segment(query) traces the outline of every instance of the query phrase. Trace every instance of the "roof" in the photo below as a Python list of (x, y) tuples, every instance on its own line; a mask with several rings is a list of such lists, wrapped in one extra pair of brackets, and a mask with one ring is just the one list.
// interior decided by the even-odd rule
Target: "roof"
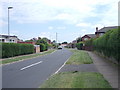
[(113, 26), (109, 27), (104, 27), (97, 31), (98, 32), (103, 32), (104, 33), (112, 29), (117, 29), (119, 27), (117, 26)]
[(17, 39), (17, 36), (12, 36), (4, 35), (0, 35), (0, 37), (7, 37), (5, 38), (10, 37), (16, 37)]
[(83, 37), (87, 35), (88, 36), (91, 38), (93, 38), (97, 36), (94, 34), (87, 34), (83, 36)]

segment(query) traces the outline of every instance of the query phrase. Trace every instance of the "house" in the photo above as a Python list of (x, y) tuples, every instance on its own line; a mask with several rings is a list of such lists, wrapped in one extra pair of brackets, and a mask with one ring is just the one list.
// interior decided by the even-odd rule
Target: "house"
[(62, 44), (59, 46), (64, 47), (68, 46), (66, 45), (68, 44)]
[(99, 30), (98, 31), (98, 27), (96, 27), (96, 30), (95, 35), (98, 37), (103, 35), (108, 31), (112, 29), (117, 29), (119, 27), (117, 26), (111, 26), (109, 27), (104, 27)]
[(12, 36), (4, 35), (0, 35), (0, 42), (2, 42), (9, 43), (7, 42), (13, 43), (17, 43), (18, 39), (17, 36)]
[(76, 46), (77, 40), (73, 40), (75, 41), (72, 41), (71, 46), (73, 48), (77, 47)]
[(92, 38), (95, 38), (97, 36), (94, 34), (87, 34), (82, 37), (82, 41), (84, 41), (88, 40)]

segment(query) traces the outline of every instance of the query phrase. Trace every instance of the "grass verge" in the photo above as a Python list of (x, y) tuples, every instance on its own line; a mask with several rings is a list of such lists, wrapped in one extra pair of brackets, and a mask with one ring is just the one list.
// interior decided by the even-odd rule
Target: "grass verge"
[(39, 87), (42, 88), (111, 88), (111, 86), (109, 84), (100, 73), (92, 72), (79, 72), (75, 73), (69, 72), (63, 72), (65, 73), (61, 73), (54, 75), (51, 77), (44, 83)]
[(93, 63), (92, 59), (91, 58), (88, 54), (87, 52), (80, 50), (70, 50), (74, 53), (73, 54), (70, 58), (66, 64), (73, 64), (77, 65), (82, 64), (89, 64)]
[(44, 55), (49, 54), (55, 51), (53, 48), (52, 50), (46, 51), (42, 53), (39, 53), (27, 55), (19, 56), (15, 57), (2, 60), (2, 62), (0, 63), (5, 64), (10, 63), (22, 60), (24, 60), (36, 57)]

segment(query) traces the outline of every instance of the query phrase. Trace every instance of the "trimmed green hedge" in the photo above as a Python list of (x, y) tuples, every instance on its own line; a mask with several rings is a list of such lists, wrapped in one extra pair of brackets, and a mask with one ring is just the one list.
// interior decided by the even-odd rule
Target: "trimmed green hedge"
[(93, 45), (93, 41), (96, 40), (92, 38), (89, 40), (85, 41), (85, 46), (92, 46)]
[(114, 29), (112, 30), (111, 30), (107, 32), (102, 36), (93, 41), (94, 49), (95, 50), (103, 54), (108, 57), (112, 57), (116, 59), (117, 61), (118, 62), (120, 58), (120, 29)]
[(40, 52), (42, 52), (48, 50), (48, 45), (47, 44), (46, 44), (41, 43), (37, 45), (40, 45)]
[(11, 43), (2, 43), (2, 58), (14, 57), (15, 56), (29, 54), (34, 53), (34, 46), (31, 44), (25, 44)]
[(78, 42), (80, 43), (76, 43), (76, 46), (78, 50), (82, 50), (83, 44), (83, 42)]

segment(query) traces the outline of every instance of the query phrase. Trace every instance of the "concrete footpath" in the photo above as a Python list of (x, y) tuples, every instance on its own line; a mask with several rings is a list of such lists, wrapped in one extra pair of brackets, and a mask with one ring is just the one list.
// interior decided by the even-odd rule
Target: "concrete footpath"
[(94, 63), (98, 70), (104, 77), (109, 83), (113, 88), (120, 88), (118, 82), (118, 69), (117, 65), (115, 65), (109, 61), (103, 58), (98, 55), (97, 55), (92, 52), (87, 51), (90, 57), (93, 59), (93, 63)]

